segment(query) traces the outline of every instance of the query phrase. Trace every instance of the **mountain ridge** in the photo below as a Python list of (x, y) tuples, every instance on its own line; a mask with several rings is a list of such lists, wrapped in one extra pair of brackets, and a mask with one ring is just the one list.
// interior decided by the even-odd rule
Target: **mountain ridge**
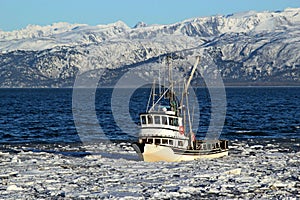
[[(0, 31), (0, 87), (71, 87), (77, 75), (91, 71), (104, 70), (116, 71), (124, 66), (138, 65), (146, 60), (156, 57), (176, 54), (189, 55), (191, 50), (208, 49), (213, 49), (216, 62), (225, 83), (254, 85), (260, 83), (267, 85), (286, 83), (290, 85), (300, 85), (300, 57), (298, 53), (300, 49), (300, 8), (290, 8), (283, 11), (269, 12), (256, 12), (252, 11), (224, 16), (219, 15), (207, 17), (199, 17), (168, 25), (147, 25), (142, 22), (131, 28), (121, 21), (106, 25), (91, 26), (84, 24), (57, 23), (47, 26), (28, 25), (24, 30), (6, 32)], [(105, 85), (111, 85), (115, 80), (106, 80)]]

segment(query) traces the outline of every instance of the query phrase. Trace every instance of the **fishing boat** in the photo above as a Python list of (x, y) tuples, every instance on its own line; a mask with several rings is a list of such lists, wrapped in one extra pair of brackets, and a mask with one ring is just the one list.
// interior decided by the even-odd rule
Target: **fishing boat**
[(189, 87), (198, 65), (200, 57), (197, 57), (188, 77), (183, 84), (183, 88), (180, 101), (176, 96), (174, 92), (174, 81), (169, 77), (172, 77), (172, 68), (169, 66), (168, 72), (169, 76), (168, 80), (169, 86), (158, 89), (158, 94), (156, 94), (157, 86), (154, 81), (148, 103), (146, 112), (140, 114), (140, 129), (138, 141), (132, 144), (133, 147), (141, 159), (147, 162), (165, 161), (170, 162), (187, 161), (204, 158), (217, 158), (229, 155), (228, 154), (228, 141), (216, 139), (212, 140), (197, 140), (195, 134), (192, 129), (192, 125), (191, 114), (189, 109), (189, 105), (183, 105), (188, 103), (188, 89)]

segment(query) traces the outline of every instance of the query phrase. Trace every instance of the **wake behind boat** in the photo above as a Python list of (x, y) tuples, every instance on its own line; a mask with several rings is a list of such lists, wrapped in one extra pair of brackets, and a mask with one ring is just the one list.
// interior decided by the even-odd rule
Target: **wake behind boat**
[[(189, 87), (199, 62), (199, 57), (197, 57), (188, 79), (183, 84), (183, 89), (180, 102), (176, 96), (175, 97), (174, 88), (175, 82), (171, 80), (172, 74), (172, 70), (169, 65), (169, 88), (159, 88), (159, 94), (156, 94), (156, 85), (154, 81), (146, 112), (140, 114), (141, 129), (139, 135), (139, 140), (132, 145), (142, 160), (149, 162), (162, 161), (176, 162), (177, 161), (186, 161), (204, 158), (218, 158), (228, 155), (228, 140), (196, 140), (195, 134), (192, 130), (192, 121), (189, 107), (188, 92)], [(151, 97), (152, 99), (152, 105), (150, 106)]]

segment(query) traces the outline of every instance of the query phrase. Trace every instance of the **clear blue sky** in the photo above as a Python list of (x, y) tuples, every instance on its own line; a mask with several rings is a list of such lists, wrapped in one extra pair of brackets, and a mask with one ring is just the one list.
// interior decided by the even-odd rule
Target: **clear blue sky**
[(92, 25), (112, 23), (119, 20), (123, 21), (128, 25), (132, 27), (139, 21), (143, 21), (148, 24), (170, 24), (190, 18), (220, 14), (224, 15), (239, 12), (251, 10), (261, 11), (266, 10), (272, 11), (277, 10), (282, 10), (288, 7), (300, 7), (300, 0), (205, 0), (141, 0), (0, 0), (0, 30), (9, 31), (26, 27), (28, 24), (47, 25), (57, 22), (82, 23)]

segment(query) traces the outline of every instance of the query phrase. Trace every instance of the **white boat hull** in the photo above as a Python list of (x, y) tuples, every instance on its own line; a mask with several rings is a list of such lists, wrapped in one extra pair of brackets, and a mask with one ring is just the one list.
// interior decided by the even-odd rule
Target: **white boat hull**
[[(152, 144), (145, 144), (144, 148), (144, 152), (142, 153), (143, 159), (144, 161), (149, 162), (165, 161), (170, 162), (189, 161), (199, 159), (208, 158), (206, 159), (214, 158), (218, 158), (223, 157), (228, 155), (228, 151), (226, 150), (221, 151), (217, 152), (210, 152), (204, 153), (199, 151), (199, 153), (190, 154), (180, 153), (174, 152), (174, 151), (171, 147)], [(193, 151), (196, 152), (198, 151)]]

